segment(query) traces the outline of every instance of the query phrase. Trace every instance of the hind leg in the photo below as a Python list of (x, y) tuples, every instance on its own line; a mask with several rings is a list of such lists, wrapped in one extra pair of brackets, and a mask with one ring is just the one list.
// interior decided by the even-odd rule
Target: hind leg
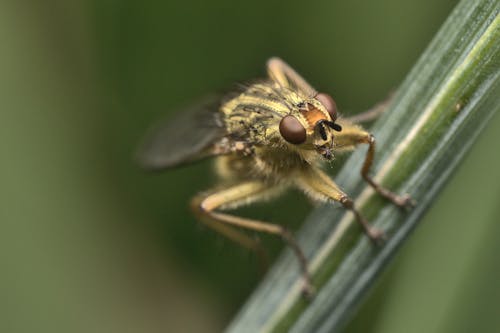
[(195, 197), (192, 202), (192, 208), (202, 221), (211, 227), (233, 240), (242, 245), (253, 249), (254, 244), (248, 242), (249, 237), (236, 231), (234, 227), (262, 232), (279, 236), (289, 245), (295, 254), (299, 262), (304, 283), (303, 290), (305, 294), (309, 296), (313, 294), (313, 289), (309, 272), (307, 266), (307, 261), (299, 245), (296, 241), (291, 232), (283, 226), (266, 222), (241, 217), (220, 212), (221, 210), (238, 207), (259, 200), (264, 200), (275, 194), (281, 190), (259, 181), (245, 181), (226, 188), (218, 190), (210, 194)]

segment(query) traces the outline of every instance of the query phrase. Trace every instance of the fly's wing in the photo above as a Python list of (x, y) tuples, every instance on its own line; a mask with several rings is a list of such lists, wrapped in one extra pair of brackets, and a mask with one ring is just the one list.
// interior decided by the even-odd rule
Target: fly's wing
[(282, 59), (274, 57), (267, 61), (267, 68), (268, 74), (271, 79), (276, 82), (281, 86), (297, 92), (304, 98), (311, 98), (317, 95), (317, 91), (303, 78), (294, 70), (286, 63)]
[(138, 151), (137, 156), (138, 162), (143, 168), (151, 170), (160, 170), (199, 160), (214, 155), (211, 149), (225, 134), (221, 115), (218, 111), (220, 104), (219, 100), (214, 97), (211, 97), (200, 104), (186, 109), (177, 116), (161, 123), (157, 126), (152, 128), (146, 136)]

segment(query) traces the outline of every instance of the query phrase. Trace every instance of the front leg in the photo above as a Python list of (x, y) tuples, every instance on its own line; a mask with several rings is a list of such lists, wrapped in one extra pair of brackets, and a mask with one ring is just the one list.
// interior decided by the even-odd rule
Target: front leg
[(362, 176), (369, 185), (378, 193), (385, 198), (391, 201), (396, 205), (400, 207), (407, 208), (414, 206), (414, 202), (408, 194), (403, 195), (399, 195), (383, 187), (379, 184), (375, 182), (369, 174), (369, 172), (373, 162), (375, 151), (375, 139), (373, 135), (369, 134), (363, 139), (369, 146), (361, 172)]
[(244, 181), (225, 188), (219, 189), (209, 194), (202, 194), (194, 198), (191, 203), (192, 208), (202, 222), (236, 242), (250, 249), (259, 250), (259, 247), (247, 236), (234, 228), (244, 229), (276, 235), (281, 237), (293, 251), (299, 262), (303, 280), (303, 291), (306, 296), (310, 297), (314, 294), (314, 290), (308, 269), (307, 260), (302, 250), (290, 231), (283, 226), (266, 222), (241, 217), (220, 212), (224, 210), (236, 208), (248, 204), (252, 202), (265, 200), (281, 192), (282, 189), (279, 185), (274, 187), (260, 181)]
[(345, 150), (354, 149), (359, 144), (367, 144), (369, 145), (365, 160), (361, 169), (361, 175), (366, 182), (378, 193), (385, 198), (389, 200), (399, 207), (408, 208), (412, 207), (415, 204), (409, 195), (400, 195), (396, 194), (377, 183), (373, 179), (369, 174), (374, 159), (375, 151), (375, 139), (373, 135), (362, 128), (347, 121), (339, 121), (343, 131), (336, 135), (335, 140), (335, 147), (341, 150)]
[(386, 238), (383, 231), (371, 226), (361, 213), (356, 208), (352, 199), (340, 189), (330, 177), (318, 168), (312, 167), (297, 176), (296, 183), (298, 187), (315, 200), (326, 202), (332, 200), (340, 203), (354, 214), (357, 221), (362, 227), (367, 236), (374, 242), (377, 243)]

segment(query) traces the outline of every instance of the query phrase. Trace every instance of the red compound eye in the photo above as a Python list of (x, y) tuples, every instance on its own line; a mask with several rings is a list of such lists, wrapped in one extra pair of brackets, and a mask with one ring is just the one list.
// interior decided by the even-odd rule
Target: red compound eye
[(288, 115), (283, 117), (279, 125), (279, 129), (280, 133), (285, 140), (290, 143), (295, 144), (300, 144), (306, 141), (306, 130), (298, 120), (294, 116)]
[(323, 93), (318, 93), (315, 98), (317, 100), (323, 105), (329, 114), (331, 118), (332, 121), (335, 122), (337, 118), (337, 107), (335, 102), (331, 96), (327, 94)]

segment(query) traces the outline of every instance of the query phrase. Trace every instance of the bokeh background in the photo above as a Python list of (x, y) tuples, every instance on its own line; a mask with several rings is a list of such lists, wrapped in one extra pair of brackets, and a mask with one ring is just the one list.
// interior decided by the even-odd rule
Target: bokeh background
[[(186, 206), (190, 196), (214, 184), (209, 161), (156, 175), (142, 173), (132, 161), (133, 152), (146, 129), (157, 120), (213, 91), (224, 91), (235, 82), (264, 75), (264, 63), (269, 56), (282, 56), (320, 90), (332, 93), (345, 114), (367, 109), (397, 87), (457, 2), (453, 0), (299, 1), (167, 1), (3, 0), (0, 9), (0, 332), (218, 332), (225, 326), (261, 278), (254, 256), (197, 224)], [(500, 118), (496, 116), (415, 233), (381, 279), (346, 330), (350, 332), (491, 332), (500, 326), (500, 276), (498, 259), (500, 227), (500, 159), (497, 142), (500, 138)], [(300, 193), (290, 193), (275, 202), (242, 209), (241, 214), (289, 224), (295, 229), (312, 208)], [(280, 252), (281, 243), (264, 235), (263, 240), (274, 257)]]

